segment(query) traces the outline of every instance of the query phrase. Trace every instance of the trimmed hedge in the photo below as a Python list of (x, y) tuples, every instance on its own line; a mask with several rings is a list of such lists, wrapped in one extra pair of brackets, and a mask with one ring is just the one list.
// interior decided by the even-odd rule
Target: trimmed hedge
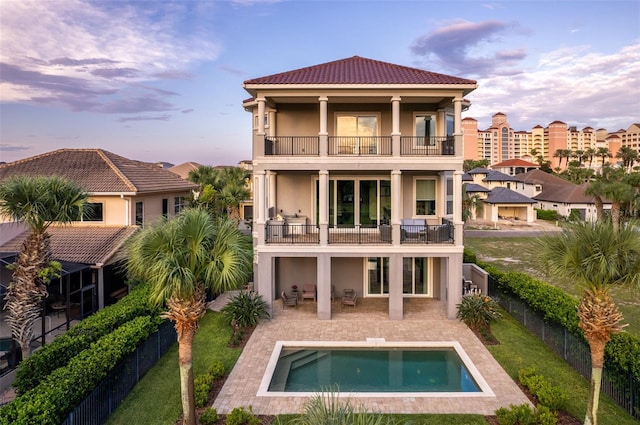
[(72, 327), (66, 332), (41, 349), (35, 352), (28, 358), (21, 362), (17, 371), (14, 386), (20, 394), (34, 388), (56, 369), (63, 366), (79, 353), (90, 347), (91, 343), (108, 334), (120, 326), (136, 317), (154, 314), (153, 310), (149, 305), (149, 285), (141, 285), (133, 290), (116, 304), (107, 307), (93, 314)]
[(56, 369), (36, 387), (19, 396), (9, 404), (0, 410), (0, 425), (29, 425), (33, 424), (48, 425), (59, 425), (73, 409), (77, 405), (92, 392), (95, 388), (119, 362), (136, 349), (137, 345), (158, 329), (159, 319), (148, 316), (143, 316), (133, 319), (91, 345), (89, 349), (83, 351), (72, 359), (66, 366)]
[[(577, 313), (578, 300), (552, 285), (534, 278), (525, 273), (517, 272), (504, 272), (492, 265), (479, 261), (474, 262), (489, 273), (498, 283), (498, 290), (505, 294), (520, 299), (541, 315), (549, 322), (563, 326), (574, 335), (584, 338), (584, 334), (578, 325), (579, 321)], [(627, 333), (623, 332), (611, 335), (611, 339), (605, 347), (605, 363), (611, 372), (623, 374), (630, 374), (640, 381), (640, 339)], [(465, 258), (473, 258), (471, 251)]]

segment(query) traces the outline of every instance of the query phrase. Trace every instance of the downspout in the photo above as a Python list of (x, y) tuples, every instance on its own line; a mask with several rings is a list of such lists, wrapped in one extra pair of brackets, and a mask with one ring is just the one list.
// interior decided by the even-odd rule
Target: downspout
[(120, 194), (122, 200), (123, 199), (125, 202), (125, 225), (128, 226), (130, 225), (130, 199), (124, 197), (124, 194)]

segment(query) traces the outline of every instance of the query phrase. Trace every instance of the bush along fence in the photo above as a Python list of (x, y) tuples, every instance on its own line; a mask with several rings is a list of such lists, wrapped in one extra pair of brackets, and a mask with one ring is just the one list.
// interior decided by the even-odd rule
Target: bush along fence
[[(558, 288), (520, 272), (504, 272), (491, 265), (477, 261), (472, 253), (465, 251), (465, 262), (474, 262), (489, 273), (489, 295), (497, 298), (502, 307), (542, 340), (554, 351), (586, 378), (590, 380), (591, 368), (590, 349), (578, 325), (577, 306), (579, 302)], [(605, 365), (603, 374), (601, 391), (608, 395), (620, 406), (636, 419), (640, 419), (640, 339), (626, 333), (613, 334), (605, 349)]]
[(76, 406), (61, 425), (100, 425), (104, 424), (117, 407), (121, 404), (142, 377), (175, 343), (177, 339), (175, 328), (171, 322), (165, 321), (160, 326), (158, 330), (142, 343), (104, 379), (98, 385), (89, 396)]

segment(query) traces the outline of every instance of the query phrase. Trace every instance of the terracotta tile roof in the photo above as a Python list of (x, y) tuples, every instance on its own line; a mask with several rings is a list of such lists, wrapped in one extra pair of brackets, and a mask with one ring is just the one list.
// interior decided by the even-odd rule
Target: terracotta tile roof
[[(536, 169), (525, 173), (519, 174), (515, 177), (520, 181), (527, 184), (538, 184), (542, 186), (542, 192), (532, 198), (536, 200), (563, 203), (579, 203), (594, 204), (593, 198), (584, 194), (587, 184), (577, 185), (554, 175)], [(602, 199), (605, 204), (610, 203), (607, 199)]]
[(190, 172), (199, 168), (201, 164), (194, 162), (184, 162), (186, 163), (179, 164), (172, 167), (168, 168), (168, 170), (178, 175), (183, 179), (187, 180)]
[[(51, 226), (47, 231), (51, 236), (51, 248), (53, 258), (60, 261), (88, 264), (106, 264), (113, 259), (115, 254), (128, 238), (140, 228), (136, 226), (77, 226)], [(7, 253), (16, 253), (21, 250), (21, 246), (30, 230), (26, 230), (0, 247), (0, 252)]]
[(101, 149), (61, 149), (40, 155), (9, 163), (0, 165), (0, 180), (15, 175), (56, 175), (65, 177), (79, 184), (89, 193), (129, 192), (144, 193), (175, 191), (188, 191), (198, 186), (185, 181), (175, 174), (154, 164), (129, 159)]
[(513, 159), (509, 159), (502, 162), (491, 165), (492, 168), (501, 167), (539, 167), (539, 165), (534, 163), (517, 158)]
[(303, 68), (244, 81), (244, 85), (283, 84), (326, 84), (330, 85), (351, 84), (403, 84), (422, 85), (426, 84), (433, 85), (475, 85), (476, 81), (427, 71), (365, 58), (358, 56), (352, 57)]

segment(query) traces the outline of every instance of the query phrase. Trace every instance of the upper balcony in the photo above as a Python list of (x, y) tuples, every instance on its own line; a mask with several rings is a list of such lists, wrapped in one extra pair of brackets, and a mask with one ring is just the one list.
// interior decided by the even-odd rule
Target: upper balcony
[(322, 148), (321, 137), (317, 136), (264, 136), (264, 152), (266, 156), (282, 156), (286, 157), (303, 156), (354, 156), (358, 157), (387, 156), (423, 157), (430, 156), (456, 156), (455, 136), (435, 136), (429, 137), (399, 136), (399, 146), (394, 150), (393, 138), (389, 136), (328, 136), (326, 148)]

